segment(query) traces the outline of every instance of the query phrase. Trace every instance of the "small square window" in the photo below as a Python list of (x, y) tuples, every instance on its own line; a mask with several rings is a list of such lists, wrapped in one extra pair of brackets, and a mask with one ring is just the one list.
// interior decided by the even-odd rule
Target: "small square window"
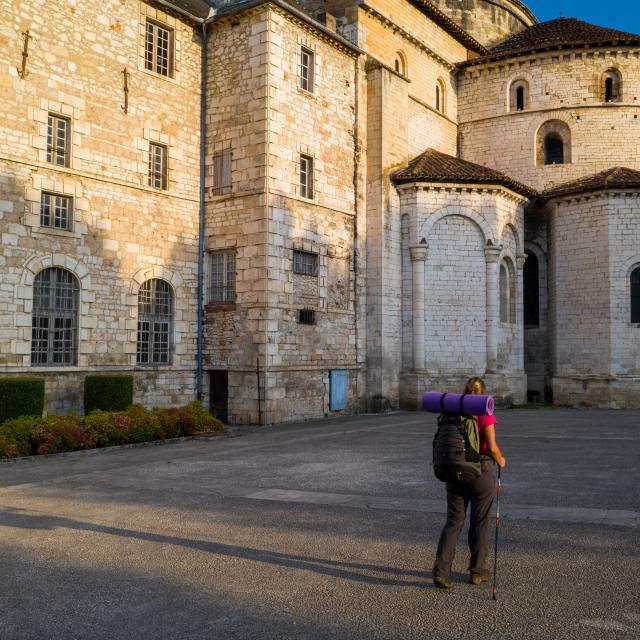
[(49, 113), (48, 116), (47, 141), (47, 162), (58, 166), (69, 167), (70, 153), (70, 119)]
[(318, 266), (318, 255), (315, 253), (295, 250), (293, 256), (294, 257), (293, 264), (293, 269), (294, 273), (312, 276), (317, 276)]
[(72, 230), (72, 204), (73, 202), (71, 197), (50, 193), (43, 192), (41, 197), (40, 218), (40, 226), (64, 230)]
[(312, 325), (316, 324), (315, 310), (311, 309), (300, 309), (298, 316), (298, 322), (301, 324)]
[(213, 195), (223, 195), (232, 192), (232, 149), (225, 149), (225, 150), (215, 153), (213, 157)]
[(315, 55), (313, 51), (304, 47), (301, 47), (300, 52), (300, 88), (311, 93), (314, 93), (315, 59)]
[(234, 251), (215, 251), (210, 254), (210, 286), (209, 301), (215, 303), (234, 302), (236, 297), (236, 257)]
[(167, 164), (167, 147), (156, 143), (151, 143), (149, 153), (149, 185), (155, 188), (167, 190), (167, 177), (168, 173)]
[(167, 27), (148, 20), (146, 24), (145, 47), (145, 67), (149, 70), (164, 76), (173, 77), (173, 53), (174, 31)]
[(300, 189), (300, 196), (309, 199), (313, 199), (314, 193), (314, 161), (312, 157), (307, 155), (301, 154), (300, 157), (300, 171), (299, 175)]

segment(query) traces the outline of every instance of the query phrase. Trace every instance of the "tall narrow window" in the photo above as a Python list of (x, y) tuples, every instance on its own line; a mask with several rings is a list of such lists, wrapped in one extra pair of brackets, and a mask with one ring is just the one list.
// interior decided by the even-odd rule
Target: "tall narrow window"
[(631, 323), (640, 323), (640, 267), (636, 267), (632, 272), (630, 277), (631, 319)]
[(56, 194), (43, 192), (41, 197), (40, 218), (40, 225), (44, 227), (49, 227), (64, 230), (71, 230), (72, 226), (72, 198)]
[(564, 164), (564, 144), (562, 138), (555, 134), (548, 134), (544, 140), (544, 164), (547, 165)]
[(149, 185), (155, 188), (167, 190), (167, 178), (168, 174), (167, 159), (167, 147), (156, 143), (151, 143), (149, 153)]
[(524, 265), (523, 274), (524, 317), (524, 323), (528, 326), (539, 326), (539, 265), (537, 257), (532, 253), (528, 252), (526, 261)]
[(68, 366), (75, 365), (77, 360), (77, 325), (79, 289), (77, 280), (71, 272), (58, 268), (49, 268), (40, 272), (34, 279), (32, 325), (31, 358), (32, 365), (61, 365)]
[(440, 89), (439, 85), (436, 85), (435, 90), (435, 106), (437, 111), (441, 111), (441, 100)]
[(232, 189), (232, 149), (225, 149), (214, 154), (213, 159), (213, 195), (222, 195), (230, 193)]
[(529, 92), (529, 83), (524, 79), (520, 78), (515, 80), (510, 84), (509, 91), (509, 111), (521, 111), (528, 108)]
[(166, 281), (159, 279), (152, 279), (144, 282), (140, 288), (138, 298), (137, 364), (168, 364), (170, 360), (171, 337), (173, 317), (173, 298), (170, 286)]
[(304, 47), (301, 47), (300, 52), (300, 88), (311, 93), (314, 93), (315, 59), (315, 55), (313, 51)]
[(524, 104), (525, 92), (524, 87), (520, 86), (516, 90), (516, 110), (520, 111), (524, 110)]
[(234, 302), (236, 295), (236, 257), (234, 251), (216, 251), (211, 253), (210, 270), (210, 289), (209, 302)]
[(70, 120), (50, 113), (48, 116), (47, 141), (47, 162), (58, 166), (69, 167), (70, 153)]
[(147, 19), (146, 26), (145, 53), (145, 65), (146, 69), (168, 77), (173, 75), (173, 41), (174, 33), (172, 29), (160, 25)]
[(317, 276), (318, 268), (318, 254), (304, 251), (294, 250), (293, 257), (293, 269), (294, 273), (312, 276)]
[(605, 81), (605, 101), (607, 102), (611, 102), (613, 97), (613, 80), (611, 77), (607, 77)]
[(314, 193), (314, 176), (313, 157), (302, 154), (300, 156), (300, 171), (299, 175), (300, 195), (302, 198), (313, 199)]
[(506, 265), (503, 262), (500, 266), (499, 276), (500, 314), (500, 320), (503, 324), (509, 322), (509, 282), (508, 273)]
[(615, 68), (610, 68), (603, 75), (603, 97), (605, 102), (618, 102), (622, 100), (622, 76), (619, 70)]

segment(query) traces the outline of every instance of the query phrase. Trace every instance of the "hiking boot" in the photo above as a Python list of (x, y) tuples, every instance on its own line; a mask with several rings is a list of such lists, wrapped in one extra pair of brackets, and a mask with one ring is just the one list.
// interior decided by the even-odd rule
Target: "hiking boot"
[(449, 589), (453, 587), (454, 583), (446, 577), (434, 577), (433, 582), (438, 588), (443, 589)]
[(475, 585), (479, 585), (484, 582), (490, 581), (490, 573), (485, 571), (486, 572), (477, 572), (471, 571), (470, 576), (469, 583)]

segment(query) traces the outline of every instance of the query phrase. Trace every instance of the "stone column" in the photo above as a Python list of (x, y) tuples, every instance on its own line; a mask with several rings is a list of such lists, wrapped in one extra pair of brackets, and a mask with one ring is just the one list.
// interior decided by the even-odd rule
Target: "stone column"
[(516, 274), (516, 315), (518, 338), (518, 369), (524, 370), (524, 311), (523, 288), (523, 268), (527, 258), (526, 254), (518, 254), (516, 258), (517, 273)]
[(425, 264), (428, 246), (424, 244), (409, 247), (412, 266), (412, 314), (413, 336), (413, 366), (414, 370), (419, 370), (424, 369), (425, 365)]
[(502, 248), (503, 247), (488, 245), (485, 247), (486, 269), (486, 340), (487, 344), (486, 365), (487, 372), (495, 372), (497, 369), (497, 350), (499, 319), (499, 260)]

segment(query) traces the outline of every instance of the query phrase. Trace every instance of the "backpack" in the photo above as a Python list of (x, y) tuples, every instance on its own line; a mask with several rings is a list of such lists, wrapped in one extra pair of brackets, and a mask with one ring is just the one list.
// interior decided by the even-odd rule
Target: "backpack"
[(476, 419), (471, 416), (441, 413), (438, 417), (438, 428), (433, 441), (433, 465), (435, 476), (443, 482), (469, 482), (479, 477), (482, 473), (480, 452), (480, 438)]

